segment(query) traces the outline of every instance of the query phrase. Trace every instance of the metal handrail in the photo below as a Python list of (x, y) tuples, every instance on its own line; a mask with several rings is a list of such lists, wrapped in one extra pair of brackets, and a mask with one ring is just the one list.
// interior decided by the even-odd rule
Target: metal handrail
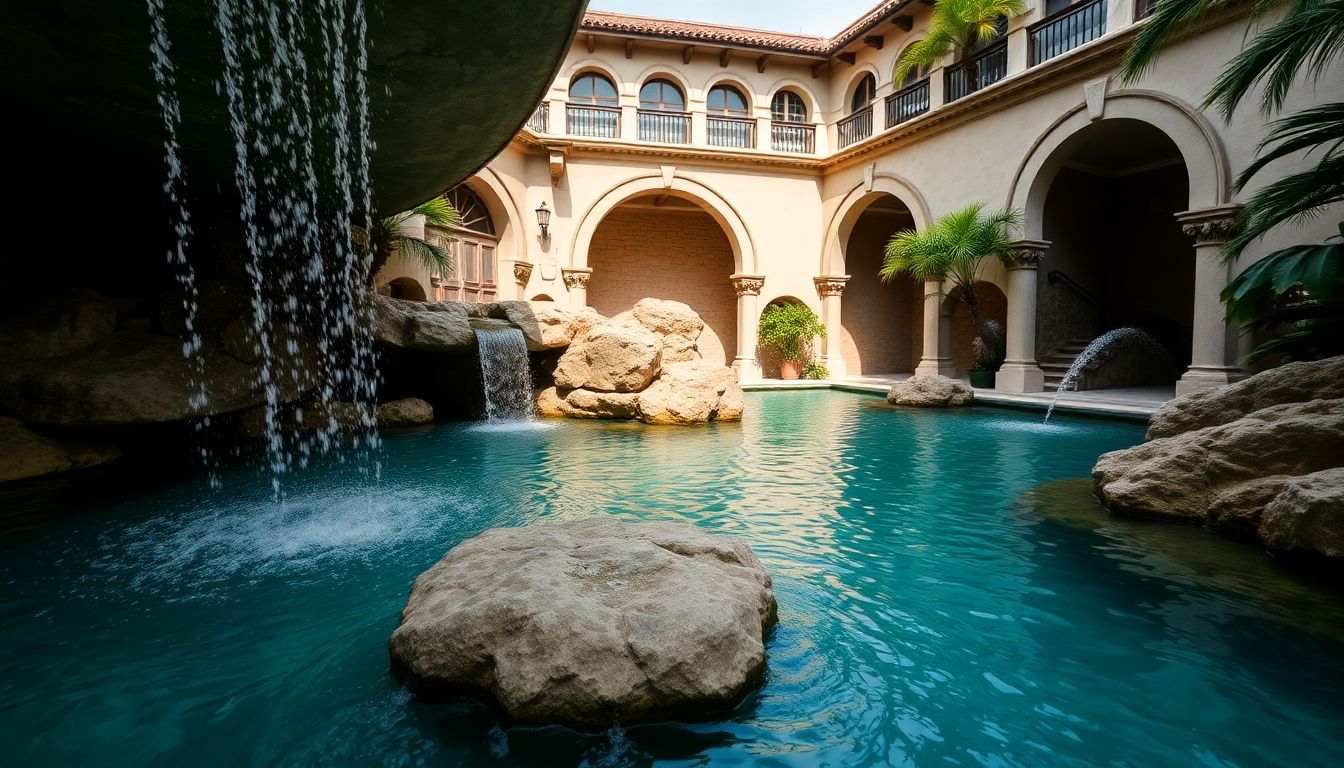
[(885, 127), (890, 128), (927, 112), (930, 106), (929, 84), (928, 79), (924, 78), (894, 93), (886, 98), (886, 120)]
[(1094, 0), (1067, 7), (1028, 27), (1029, 55), (1029, 66), (1034, 66), (1101, 37), (1106, 30), (1107, 0)]
[(1050, 284), (1064, 283), (1100, 307), (1104, 307), (1103, 302), (1095, 295), (1072, 278), (1059, 270), (1051, 270), (1047, 275), (1047, 279)]

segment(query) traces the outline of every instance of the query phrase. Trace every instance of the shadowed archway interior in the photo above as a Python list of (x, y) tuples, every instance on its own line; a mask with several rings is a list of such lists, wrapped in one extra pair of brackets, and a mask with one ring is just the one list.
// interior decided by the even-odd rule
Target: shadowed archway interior
[(922, 306), (919, 283), (903, 275), (885, 283), (877, 276), (883, 263), (885, 245), (894, 233), (915, 227), (909, 207), (893, 195), (884, 194), (872, 201), (859, 216), (845, 244), (845, 272), (851, 276), (844, 290), (841, 319), (843, 332), (841, 347), (849, 375), (870, 375), (913, 371), (918, 362)]

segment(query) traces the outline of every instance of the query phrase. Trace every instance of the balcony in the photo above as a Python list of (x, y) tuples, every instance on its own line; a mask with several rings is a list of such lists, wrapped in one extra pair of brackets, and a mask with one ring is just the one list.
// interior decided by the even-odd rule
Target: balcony
[(1034, 66), (1098, 38), (1106, 32), (1106, 0), (1093, 0), (1068, 7), (1028, 27), (1029, 41), (1029, 65)]
[(885, 111), (885, 127), (889, 128), (912, 119), (927, 112), (930, 106), (929, 82), (927, 78), (902, 89), (887, 97)]
[(756, 120), (752, 118), (709, 116), (707, 120), (707, 136), (709, 145), (731, 148), (751, 149), (756, 147)]
[(945, 98), (947, 102), (955, 101), (1003, 79), (1007, 73), (1007, 38), (1005, 37), (992, 45), (945, 70)]
[(689, 143), (691, 130), (691, 118), (689, 113), (670, 112), (640, 109), (638, 113), (638, 132), (640, 141), (683, 144)]
[(572, 135), (605, 138), (618, 138), (620, 134), (621, 110), (615, 107), (588, 106), (569, 104), (566, 107), (566, 132)]
[(774, 151), (804, 154), (812, 154), (815, 150), (815, 125), (803, 123), (772, 121), (771, 128), (771, 147)]
[(870, 137), (873, 132), (873, 109), (871, 104), (853, 113), (837, 123), (837, 135), (838, 147), (842, 149)]
[(537, 107), (527, 121), (527, 127), (534, 132), (539, 133), (547, 133), (549, 122), (549, 102), (542, 102)]

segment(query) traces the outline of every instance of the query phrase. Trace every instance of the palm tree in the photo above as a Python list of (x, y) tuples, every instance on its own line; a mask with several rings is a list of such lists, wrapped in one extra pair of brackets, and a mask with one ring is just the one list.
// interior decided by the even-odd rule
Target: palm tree
[(963, 58), (978, 46), (993, 40), (1000, 34), (1000, 19), (1021, 14), (1026, 9), (1023, 0), (937, 0), (924, 38), (910, 45), (902, 54), (897, 64), (895, 75), (898, 82), (903, 82), (911, 73), (938, 63), (951, 51), (956, 50), (958, 59)]
[(982, 369), (995, 370), (1004, 360), (1005, 348), (1002, 328), (986, 318), (976, 296), (975, 285), (980, 264), (985, 259), (1008, 251), (1012, 241), (1007, 229), (1020, 223), (1021, 217), (1017, 211), (1004, 209), (985, 213), (985, 203), (977, 203), (945, 215), (922, 232), (910, 229), (895, 233), (885, 247), (884, 263), (878, 274), (885, 282), (901, 275), (907, 275), (919, 281), (949, 280), (975, 323), (982, 349), (977, 354), (977, 363)]
[(423, 216), (427, 225), (448, 229), (459, 227), (461, 223), (460, 216), (444, 196), (438, 196), (407, 211), (376, 220), (369, 238), (373, 256), (368, 279), (372, 280), (395, 252), (400, 252), (404, 257), (421, 263), (431, 275), (449, 276), (455, 272), (455, 265), (452, 255), (439, 244), (406, 234), (402, 226), (413, 216)]

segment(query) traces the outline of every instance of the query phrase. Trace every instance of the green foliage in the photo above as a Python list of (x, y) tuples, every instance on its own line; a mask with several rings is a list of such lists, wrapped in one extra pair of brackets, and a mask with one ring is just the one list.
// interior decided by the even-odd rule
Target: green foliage
[(955, 50), (961, 58), (979, 45), (990, 42), (997, 37), (1000, 18), (1020, 15), (1026, 9), (1023, 0), (937, 0), (924, 37), (906, 49), (897, 63), (895, 75), (898, 82), (904, 82), (911, 73), (938, 63), (950, 52)]
[[(1247, 97), (1260, 88), (1259, 108), (1266, 116), (1281, 110), (1292, 84), (1301, 80), (1316, 84), (1328, 75), (1330, 67), (1344, 52), (1344, 0), (1256, 0), (1251, 17), (1247, 43), (1218, 76), (1204, 101), (1204, 107), (1216, 107), (1227, 120)], [(1223, 254), (1229, 261), (1276, 226), (1317, 216), (1325, 206), (1344, 200), (1344, 158), (1339, 151), (1344, 140), (1344, 104), (1332, 103), (1309, 109), (1274, 122), (1270, 133), (1258, 148), (1256, 161), (1237, 177), (1236, 190), (1240, 191), (1273, 160), (1293, 153), (1320, 150), (1315, 167), (1282, 178), (1257, 191), (1245, 204), (1239, 233), (1229, 242)], [(1140, 77), (1170, 42), (1197, 28), (1207, 17), (1230, 8), (1238, 0), (1162, 0), (1127, 52), (1123, 64), (1123, 77), (1132, 82)], [(1270, 17), (1279, 14), (1271, 24)]]
[(817, 316), (805, 305), (794, 303), (770, 304), (762, 313), (758, 327), (758, 337), (761, 344), (774, 351), (784, 360), (796, 361), (804, 358), (807, 353), (806, 346), (816, 338), (825, 337), (826, 329)]
[(1276, 361), (1320, 359), (1344, 353), (1344, 224), (1340, 224), (1339, 242), (1319, 245), (1300, 245), (1276, 251), (1248, 268), (1235, 278), (1223, 292), (1229, 322), (1242, 323), (1247, 330), (1276, 331), (1283, 328), (1287, 330), (1259, 346), (1247, 356), (1247, 363), (1273, 357)]
[(1019, 224), (1022, 216), (1016, 211), (1003, 209), (985, 213), (985, 203), (977, 203), (943, 216), (923, 231), (905, 230), (895, 233), (886, 245), (884, 262), (878, 274), (886, 282), (900, 275), (907, 275), (919, 281), (945, 280), (951, 283), (959, 298), (968, 309), (976, 325), (981, 346), (977, 348), (977, 364), (987, 370), (996, 370), (1004, 358), (1005, 348), (1002, 330), (983, 316), (974, 287), (983, 259), (1003, 254), (1012, 243), (1008, 229)]
[(445, 197), (439, 196), (423, 203), (410, 210), (388, 217), (375, 220), (370, 237), (370, 243), (374, 254), (369, 276), (370, 281), (394, 253), (399, 251), (406, 258), (420, 263), (431, 275), (452, 276), (456, 268), (452, 255), (439, 244), (406, 234), (401, 227), (411, 218), (417, 215), (424, 216), (426, 225), (449, 229), (460, 226), (460, 217)]
[(829, 378), (830, 374), (829, 369), (824, 364), (817, 362), (809, 362), (804, 367), (802, 371), (802, 379), (821, 380)]

